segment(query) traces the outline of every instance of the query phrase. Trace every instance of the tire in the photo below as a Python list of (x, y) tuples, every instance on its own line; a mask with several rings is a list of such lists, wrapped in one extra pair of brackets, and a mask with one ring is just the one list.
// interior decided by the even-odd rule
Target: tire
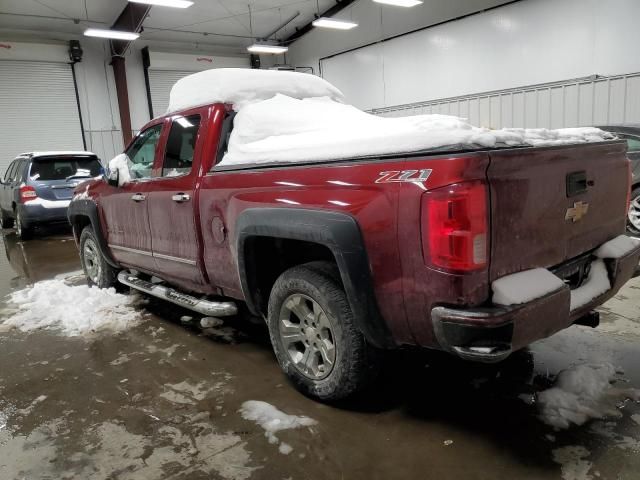
[(119, 286), (117, 279), (118, 270), (110, 265), (103, 256), (94, 232), (91, 226), (87, 226), (83, 230), (80, 237), (80, 256), (81, 264), (89, 286), (96, 286), (99, 288), (107, 288)]
[(344, 291), (335, 273), (337, 269), (329, 262), (314, 262), (294, 267), (286, 271), (276, 280), (270, 295), (268, 310), (268, 327), (273, 348), (279, 364), (294, 386), (304, 394), (322, 401), (334, 401), (346, 398), (362, 390), (374, 380), (380, 369), (382, 353), (368, 344), (354, 322), (354, 317)]
[(637, 187), (632, 190), (631, 195), (631, 199), (630, 206), (627, 219), (627, 231), (631, 234), (636, 236), (640, 236), (640, 187)]
[(0, 209), (0, 227), (4, 229), (8, 228), (12, 228), (14, 224), (14, 219), (12, 218), (8, 218), (5, 213), (5, 212)]
[(24, 225), (19, 209), (16, 209), (15, 223), (16, 231), (17, 236), (22, 240), (30, 240), (33, 236), (34, 231), (33, 227)]

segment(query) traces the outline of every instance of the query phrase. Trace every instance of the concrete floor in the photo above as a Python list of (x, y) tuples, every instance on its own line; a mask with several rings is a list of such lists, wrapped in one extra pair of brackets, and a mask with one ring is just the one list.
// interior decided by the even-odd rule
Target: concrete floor
[[(468, 364), (443, 355), (407, 351), (390, 360), (386, 373), (373, 390), (340, 407), (325, 406), (301, 396), (287, 382), (273, 358), (265, 329), (259, 325), (232, 325), (222, 336), (180, 324), (182, 312), (153, 301), (143, 323), (124, 334), (72, 339), (44, 331), (27, 334), (5, 329), (0, 334), (0, 479), (347, 479), (629, 479), (640, 479), (640, 405), (627, 401), (621, 418), (596, 421), (558, 433), (538, 421), (536, 408), (521, 399), (550, 385), (559, 370), (584, 361), (606, 361), (622, 368), (629, 387), (640, 387), (640, 279), (636, 279), (603, 308), (603, 324), (596, 330), (575, 326), (531, 347), (498, 366), (490, 367)], [(0, 255), (0, 298), (13, 289), (80, 268), (75, 246), (67, 232), (47, 232), (49, 236), (22, 243), (9, 230), (2, 232), (6, 255)], [(266, 440), (262, 428), (238, 415), (239, 406), (246, 400), (263, 400), (290, 414), (306, 415), (318, 421), (316, 426), (280, 432), (278, 436), (294, 448), (287, 456)]]

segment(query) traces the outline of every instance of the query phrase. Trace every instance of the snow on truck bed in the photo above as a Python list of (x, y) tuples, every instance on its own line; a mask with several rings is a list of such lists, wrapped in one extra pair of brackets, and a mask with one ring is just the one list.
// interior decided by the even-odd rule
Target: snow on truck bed
[(273, 163), (306, 162), (413, 152), (456, 145), (485, 148), (498, 145), (515, 146), (548, 146), (602, 141), (616, 138), (611, 134), (593, 127), (550, 130), (513, 128), (496, 130), (472, 126), (463, 119), (446, 115), (423, 115), (395, 118), (378, 117), (346, 104), (340, 91), (321, 78), (304, 73), (241, 69), (215, 69), (194, 74), (179, 80), (171, 90), (168, 113), (196, 106), (218, 102), (231, 103), (237, 112), (227, 152), (219, 166)]

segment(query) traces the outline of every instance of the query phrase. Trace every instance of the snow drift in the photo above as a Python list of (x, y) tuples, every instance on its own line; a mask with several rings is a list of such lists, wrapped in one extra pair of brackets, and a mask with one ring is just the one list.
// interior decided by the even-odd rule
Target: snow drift
[(422, 115), (406, 117), (388, 118), (372, 115), (326, 97), (297, 99), (281, 94), (276, 94), (271, 98), (241, 106), (234, 120), (234, 127), (229, 142), (227, 152), (219, 166), (272, 163), (307, 162), (414, 152), (445, 147), (474, 148), (487, 148), (499, 146), (550, 146), (594, 142), (615, 138), (612, 134), (595, 128), (568, 128), (555, 130), (514, 128), (494, 130), (472, 126), (461, 118), (445, 115)]
[(167, 113), (201, 105), (217, 103), (230, 103), (237, 109), (248, 103), (268, 99), (279, 93), (295, 99), (315, 97), (326, 97), (337, 100), (343, 100), (343, 94), (335, 87), (323, 79), (314, 75), (302, 73), (254, 69), (222, 68), (203, 71), (185, 77), (176, 82), (171, 90)]
[(70, 285), (62, 278), (38, 282), (31, 286), (13, 293), (9, 295), (9, 308), (4, 314), (7, 318), (2, 320), (2, 324), (16, 327), (20, 330), (27, 332), (39, 329), (49, 329), (68, 336), (80, 336), (98, 332), (118, 332), (130, 328), (141, 320), (142, 314), (134, 308), (143, 302), (140, 296), (117, 294), (114, 288), (107, 289), (91, 288), (86, 285)]
[(640, 391), (633, 389), (616, 389), (611, 385), (616, 373), (615, 369), (611, 364), (585, 364), (574, 366), (559, 373), (554, 387), (539, 393), (537, 397), (540, 410), (540, 417), (545, 423), (558, 429), (568, 429), (572, 424), (581, 425), (593, 418), (616, 417), (622, 416), (616, 404), (627, 397), (640, 401)]

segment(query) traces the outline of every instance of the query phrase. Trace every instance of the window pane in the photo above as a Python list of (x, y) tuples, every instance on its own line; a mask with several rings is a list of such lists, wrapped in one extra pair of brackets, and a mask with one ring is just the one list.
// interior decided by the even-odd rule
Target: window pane
[(635, 137), (627, 137), (628, 151), (639, 151), (640, 149), (640, 139), (639, 139)]
[(5, 174), (4, 179), (5, 182), (9, 182), (11, 180), (13, 171), (14, 170), (16, 165), (18, 162), (15, 161), (11, 163), (7, 170)]
[(167, 142), (165, 157), (163, 164), (162, 176), (177, 176), (187, 174), (191, 171), (196, 140), (200, 122), (200, 115), (178, 118), (173, 121)]
[(162, 128), (161, 124), (149, 128), (143, 132), (136, 138), (131, 146), (126, 153), (129, 160), (129, 168), (132, 179), (149, 178), (153, 167), (156, 147), (159, 140)]
[(38, 180), (42, 181), (51, 180), (62, 180), (74, 178), (88, 178), (98, 176), (101, 170), (101, 166), (99, 162), (96, 158), (44, 158), (40, 159), (35, 159), (32, 163), (29, 176), (33, 180)]

